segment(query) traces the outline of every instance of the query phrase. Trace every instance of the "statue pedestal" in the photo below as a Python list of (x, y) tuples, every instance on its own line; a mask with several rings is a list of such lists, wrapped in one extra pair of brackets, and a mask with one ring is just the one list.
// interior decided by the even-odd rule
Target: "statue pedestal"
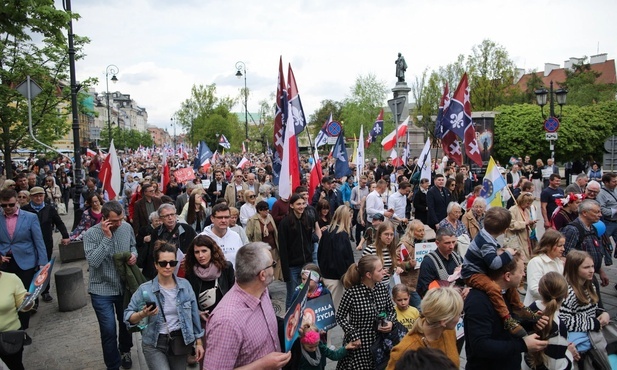
[(406, 102), (400, 116), (401, 117), (401, 121), (405, 119), (409, 116), (410, 106), (409, 93), (411, 89), (406, 82), (397, 82), (395, 86), (391, 90), (393, 93), (393, 97), (396, 98), (402, 96), (406, 97)]

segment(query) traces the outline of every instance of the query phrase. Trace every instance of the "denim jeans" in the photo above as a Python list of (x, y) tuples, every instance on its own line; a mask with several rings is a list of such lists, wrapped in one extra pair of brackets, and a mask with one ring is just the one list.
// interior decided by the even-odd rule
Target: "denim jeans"
[(302, 266), (294, 266), (296, 267), (289, 266), (290, 274), (290, 279), (286, 283), (286, 288), (287, 292), (286, 297), (286, 310), (288, 310), (292, 303), (292, 297), (295, 289), (301, 282), (301, 276)]
[(185, 370), (187, 366), (187, 355), (177, 356), (167, 355), (167, 338), (165, 334), (159, 335), (156, 347), (143, 343), (142, 342), (142, 347), (145, 359), (149, 369), (166, 370)]
[(421, 298), (417, 292), (415, 291), (411, 292), (410, 291), (410, 296), (409, 305), (414, 307), (420, 310)]
[[(102, 345), (104, 362), (108, 370), (116, 370), (120, 368), (121, 364), (121, 360), (120, 353), (130, 352), (132, 345), (132, 338), (131, 333), (129, 333), (123, 320), (123, 295), (110, 296), (106, 296), (91, 294), (91, 301), (98, 320)], [(116, 320), (118, 322), (119, 330), (119, 335), (117, 336)]]

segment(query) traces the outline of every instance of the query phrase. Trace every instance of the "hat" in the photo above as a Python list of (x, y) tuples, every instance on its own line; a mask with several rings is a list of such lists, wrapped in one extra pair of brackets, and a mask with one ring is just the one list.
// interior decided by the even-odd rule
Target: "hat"
[(45, 192), (43, 188), (36, 186), (38, 187), (35, 187), (31, 188), (30, 193), (31, 197), (33, 195), (41, 194), (44, 194)]
[(9, 188), (7, 187), (12, 186), (16, 185), (15, 181), (8, 179), (4, 181), (3, 189), (4, 188)]
[(384, 215), (380, 213), (375, 213), (377, 214), (374, 214), (372, 218), (373, 220), (377, 220), (384, 221)]

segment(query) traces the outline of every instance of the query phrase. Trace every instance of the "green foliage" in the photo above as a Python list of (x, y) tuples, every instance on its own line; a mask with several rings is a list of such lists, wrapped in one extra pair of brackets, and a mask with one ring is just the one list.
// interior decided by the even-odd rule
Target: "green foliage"
[[(122, 129), (115, 125), (112, 129), (112, 136), (116, 150), (121, 150), (130, 149), (134, 150), (138, 149), (141, 145), (145, 147), (150, 147), (154, 145), (151, 135), (147, 131), (143, 132), (132, 129)], [(101, 143), (108, 143), (108, 130), (101, 130)]]
[(231, 113), (231, 109), (234, 105), (236, 101), (229, 97), (223, 97), (221, 98), (216, 96), (216, 84), (193, 86), (190, 97), (182, 103), (182, 108), (176, 113), (179, 124), (187, 130), (190, 143), (194, 147), (198, 146), (199, 141), (205, 141), (212, 150), (218, 147), (218, 135), (223, 134), (230, 142), (233, 148), (241, 148), (241, 143), (245, 138), (244, 125), (239, 123), (236, 115)]
[[(586, 158), (591, 155), (597, 158), (602, 156), (602, 143), (610, 136), (616, 133), (613, 127), (617, 119), (617, 102), (604, 102), (599, 104), (582, 107), (576, 106), (564, 106), (559, 132), (559, 138), (555, 144), (555, 156), (557, 161), (566, 161), (578, 158)], [(495, 127), (495, 154), (501, 160), (507, 160), (511, 155), (518, 156), (529, 155), (533, 158), (547, 159), (550, 155), (549, 142), (545, 140), (545, 133), (539, 107), (535, 105), (523, 104), (521, 105), (499, 106), (495, 110), (501, 113), (496, 116)]]
[(443, 93), (442, 79), (437, 72), (432, 71), (426, 81), (426, 74), (429, 70), (425, 70), (421, 79), (417, 79), (412, 85), (412, 95), (416, 102), (416, 107), (413, 113), (415, 117), (422, 115), (422, 119), (417, 124), (429, 132), (429, 137), (434, 131), (435, 123), (431, 120), (431, 116), (436, 116), (438, 112), (439, 102)]
[(505, 102), (507, 89), (512, 85), (514, 79), (515, 67), (513, 62), (509, 57), (508, 53), (504, 47), (490, 40), (484, 39), (481, 44), (473, 47), (472, 54), (468, 56), (467, 63), (467, 67), (471, 92), (472, 109), (478, 111), (492, 110), (496, 106)]
[[(62, 10), (56, 9), (53, 0), (7, 0), (3, 3), (0, 21), (0, 146), (6, 156), (5, 160), (9, 163), (11, 151), (21, 147), (36, 147), (28, 134), (28, 115), (27, 100), (14, 89), (29, 76), (42, 88), (42, 92), (32, 101), (32, 117), (33, 129), (38, 139), (47, 143), (52, 143), (66, 134), (71, 127), (67, 117), (70, 112), (70, 91), (61, 81), (68, 81), (68, 48), (66, 36), (69, 19), (78, 19), (78, 15), (74, 13), (70, 14)], [(90, 40), (75, 36), (76, 59), (81, 58), (80, 49)], [(7, 166), (7, 177), (12, 175), (11, 167)], [(33, 37), (41, 40), (33, 42)]]
[(333, 120), (337, 121), (341, 119), (342, 113), (342, 108), (343, 104), (340, 102), (327, 99), (321, 101), (320, 106), (314, 113), (309, 116), (309, 120), (308, 125), (312, 128), (311, 135), (312, 140), (317, 136), (322, 126), (326, 121), (332, 113)]
[(568, 105), (576, 105), (581, 106), (588, 105), (605, 101), (614, 101), (617, 90), (617, 85), (598, 83), (596, 78), (600, 77), (601, 73), (592, 70), (591, 65), (584, 62), (575, 66), (573, 71), (566, 69), (566, 80), (562, 87), (568, 89), (567, 102)]

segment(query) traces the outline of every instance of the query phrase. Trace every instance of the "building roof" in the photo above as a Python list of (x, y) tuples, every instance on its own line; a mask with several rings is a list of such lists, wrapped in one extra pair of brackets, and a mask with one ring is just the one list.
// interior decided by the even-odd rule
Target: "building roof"
[[(543, 71), (524, 74), (515, 85), (521, 90), (527, 90), (527, 83), (531, 77), (532, 74), (536, 74), (543, 82), (544, 86), (548, 86), (552, 81), (558, 85), (566, 81), (566, 68), (553, 68), (546, 76)], [(590, 65), (592, 71), (600, 73), (600, 76), (597, 78), (596, 83), (609, 84), (616, 84), (617, 82), (615, 64), (615, 60), (611, 59), (601, 63), (596, 63)]]

